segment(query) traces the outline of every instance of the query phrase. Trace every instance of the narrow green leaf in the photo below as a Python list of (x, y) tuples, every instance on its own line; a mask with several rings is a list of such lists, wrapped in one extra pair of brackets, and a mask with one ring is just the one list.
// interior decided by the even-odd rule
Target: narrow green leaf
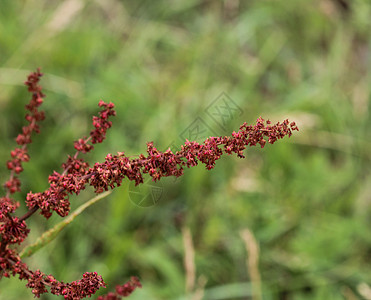
[(102, 199), (109, 195), (112, 191), (107, 191), (95, 197), (83, 204), (79, 207), (72, 213), (62, 221), (54, 226), (54, 227), (43, 233), (36, 241), (36, 242), (24, 248), (20, 254), (21, 259), (30, 256), (56, 238), (56, 237), (62, 230), (66, 226), (70, 223), (80, 214), (87, 208)]

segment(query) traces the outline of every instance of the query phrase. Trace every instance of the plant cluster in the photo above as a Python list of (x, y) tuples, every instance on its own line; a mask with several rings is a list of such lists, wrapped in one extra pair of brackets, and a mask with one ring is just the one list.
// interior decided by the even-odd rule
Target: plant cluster
[[(27, 147), (32, 141), (32, 133), (40, 133), (39, 122), (45, 118), (44, 112), (37, 110), (43, 102), (44, 95), (38, 81), (42, 75), (39, 69), (29, 75), (25, 83), (32, 96), (30, 103), (26, 105), (28, 125), (22, 128), (22, 133), (15, 139), (19, 146), (11, 152), (11, 160), (7, 162), (7, 167), (10, 171), (10, 178), (5, 184), (6, 195), (0, 198), (0, 276), (8, 277), (18, 275), (19, 279), (28, 281), (26, 286), (32, 289), (32, 293), (37, 297), (44, 293), (49, 292), (56, 295), (62, 295), (66, 299), (81, 299), (95, 294), (98, 289), (106, 286), (102, 277), (95, 272), (86, 272), (80, 280), (69, 283), (57, 280), (51, 275), (47, 275), (39, 270), (33, 271), (22, 261), (18, 252), (14, 245), (21, 245), (30, 231), (25, 221), (37, 211), (47, 219), (55, 212), (62, 217), (66, 217), (70, 211), (70, 204), (69, 197), (73, 194), (77, 195), (88, 185), (92, 186), (97, 194), (119, 186), (125, 178), (134, 181), (136, 185), (143, 183), (143, 176), (148, 173), (155, 182), (166, 176), (182, 176), (185, 168), (196, 166), (199, 162), (204, 164), (208, 170), (213, 169), (217, 160), (224, 154), (236, 153), (238, 157), (244, 158), (243, 152), (247, 146), (254, 146), (258, 144), (263, 148), (267, 141), (272, 144), (287, 135), (291, 136), (293, 131), (298, 129), (295, 123), (285, 120), (281, 123), (274, 124), (259, 117), (254, 126), (243, 123), (238, 132), (233, 132), (232, 136), (216, 137), (209, 137), (202, 144), (187, 140), (180, 150), (174, 153), (169, 149), (164, 152), (158, 151), (152, 142), (147, 143), (147, 155), (140, 154), (138, 158), (130, 159), (123, 152), (119, 152), (115, 155), (108, 154), (103, 163), (96, 163), (92, 166), (77, 155), (94, 150), (94, 144), (103, 142), (107, 131), (112, 124), (109, 118), (115, 115), (114, 104), (100, 101), (99, 106), (101, 110), (98, 116), (93, 117), (93, 129), (88, 137), (81, 138), (74, 143), (76, 153), (72, 156), (68, 156), (66, 162), (62, 164), (63, 171), (59, 173), (55, 171), (49, 177), (49, 187), (46, 191), (37, 193), (29, 192), (26, 197), (27, 213), (20, 217), (13, 215), (20, 204), (10, 197), (13, 193), (20, 192), (21, 183), (17, 175), (23, 171), (23, 163), (30, 160)], [(100, 300), (113, 300), (128, 296), (141, 284), (137, 277), (132, 277), (126, 284), (117, 286), (115, 291), (99, 297)]]

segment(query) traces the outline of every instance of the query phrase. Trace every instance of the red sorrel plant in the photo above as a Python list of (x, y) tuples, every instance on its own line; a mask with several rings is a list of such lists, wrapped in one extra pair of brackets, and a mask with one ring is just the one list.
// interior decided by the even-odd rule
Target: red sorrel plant
[[(213, 169), (216, 161), (225, 153), (229, 154), (236, 153), (238, 157), (244, 158), (243, 152), (247, 146), (254, 146), (258, 144), (263, 148), (267, 141), (272, 144), (287, 135), (291, 136), (293, 131), (298, 129), (295, 123), (285, 120), (281, 123), (274, 124), (259, 117), (254, 126), (242, 124), (238, 132), (233, 132), (232, 136), (218, 137), (209, 137), (202, 144), (187, 140), (180, 150), (174, 153), (169, 149), (164, 152), (157, 150), (151, 142), (147, 143), (147, 155), (140, 154), (138, 158), (130, 159), (123, 152), (119, 152), (115, 155), (108, 154), (103, 163), (96, 163), (92, 166), (77, 156), (93, 150), (93, 145), (102, 142), (105, 138), (106, 132), (112, 125), (108, 118), (116, 114), (113, 103), (98, 102), (101, 109), (99, 116), (93, 116), (93, 129), (88, 137), (81, 138), (73, 144), (77, 152), (72, 156), (68, 156), (66, 162), (62, 164), (63, 171), (59, 173), (55, 171), (49, 178), (49, 188), (43, 192), (29, 192), (26, 197), (27, 213), (18, 217), (14, 214), (20, 204), (10, 197), (13, 193), (20, 192), (21, 183), (17, 175), (23, 171), (23, 163), (29, 160), (27, 145), (32, 142), (31, 138), (32, 132), (39, 133), (39, 122), (44, 119), (44, 112), (37, 110), (43, 102), (44, 95), (38, 83), (42, 75), (39, 69), (29, 75), (25, 83), (33, 97), (26, 107), (27, 113), (25, 117), (29, 124), (23, 127), (22, 132), (16, 139), (18, 147), (11, 151), (11, 160), (7, 162), (7, 167), (10, 171), (10, 176), (4, 187), (7, 194), (0, 198), (0, 278), (18, 275), (19, 279), (27, 281), (26, 286), (32, 289), (32, 293), (37, 297), (44, 293), (50, 292), (55, 295), (63, 295), (65, 299), (81, 299), (93, 295), (101, 287), (105, 287), (105, 283), (99, 274), (87, 272), (83, 274), (82, 279), (69, 283), (56, 280), (52, 275), (47, 275), (39, 270), (32, 270), (22, 261), (22, 257), (29, 256), (39, 248), (45, 245), (67, 224), (85, 208), (82, 208), (72, 214), (62, 223), (40, 237), (36, 243), (26, 248), (20, 254), (14, 245), (23, 243), (29, 232), (26, 221), (30, 217), (37, 211), (47, 219), (55, 212), (62, 217), (69, 215), (70, 209), (69, 195), (74, 194), (78, 195), (87, 185), (94, 186), (95, 193), (99, 194), (119, 186), (124, 178), (134, 181), (136, 185), (143, 183), (143, 175), (148, 173), (155, 182), (166, 176), (182, 176), (185, 168), (196, 166), (200, 162), (204, 164), (208, 170)], [(137, 277), (132, 277), (128, 282), (121, 286), (117, 286), (115, 291), (97, 299), (119, 299), (130, 295), (136, 288), (141, 286)], [(89, 205), (100, 198), (90, 200)]]

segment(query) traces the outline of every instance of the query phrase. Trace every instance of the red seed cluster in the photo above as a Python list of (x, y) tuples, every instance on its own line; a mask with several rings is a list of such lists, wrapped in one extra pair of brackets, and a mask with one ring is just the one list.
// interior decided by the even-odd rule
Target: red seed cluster
[(147, 144), (147, 156), (142, 154), (136, 159), (129, 159), (122, 151), (116, 155), (107, 154), (104, 163), (97, 163), (92, 167), (88, 168), (87, 162), (70, 158), (68, 163), (63, 165), (64, 169), (69, 171), (65, 174), (55, 173), (49, 177), (50, 188), (42, 193), (28, 193), (27, 198), (27, 204), (30, 209), (37, 206), (41, 209), (41, 213), (48, 219), (55, 210), (60, 216), (66, 216), (69, 211), (69, 194), (78, 194), (87, 185), (94, 186), (96, 194), (121, 185), (123, 178), (134, 181), (136, 185), (143, 183), (144, 174), (149, 174), (155, 182), (164, 177), (173, 176), (178, 177), (182, 175), (185, 167), (189, 168), (195, 166), (200, 162), (204, 164), (208, 170), (213, 169), (217, 160), (225, 153), (229, 154), (236, 153), (240, 159), (244, 157), (243, 152), (247, 146), (254, 146), (258, 144), (263, 148), (267, 141), (272, 144), (287, 135), (291, 136), (293, 130), (298, 130), (294, 122), (290, 124), (288, 120), (271, 125), (270, 121), (265, 122), (261, 117), (254, 126), (243, 124), (238, 132), (233, 132), (232, 136), (218, 137), (210, 137), (202, 144), (195, 142), (186, 141), (179, 151), (174, 154), (170, 149), (164, 152), (157, 150), (152, 142)]
[[(33, 132), (40, 133), (38, 122), (44, 119), (44, 112), (39, 112), (38, 108), (43, 102), (44, 95), (38, 83), (42, 74), (39, 69), (35, 72), (31, 73), (25, 83), (32, 95), (30, 102), (26, 107), (27, 112), (26, 119), (30, 123), (22, 128), (22, 133), (17, 136), (16, 141), (20, 147), (11, 151), (11, 160), (7, 162), (7, 167), (11, 171), (10, 178), (4, 185), (8, 195), (0, 198), (0, 278), (18, 275), (20, 280), (27, 280), (26, 286), (32, 289), (32, 293), (37, 297), (47, 292), (49, 287), (51, 294), (60, 295), (69, 300), (81, 299), (93, 295), (101, 287), (106, 287), (102, 277), (95, 273), (85, 273), (81, 280), (70, 283), (59, 282), (51, 275), (46, 275), (39, 270), (33, 271), (29, 270), (26, 264), (22, 262), (16, 250), (9, 247), (13, 244), (21, 244), (25, 239), (30, 231), (27, 227), (25, 220), (39, 209), (48, 218), (53, 210), (62, 216), (66, 216), (70, 209), (67, 193), (77, 193), (84, 188), (77, 183), (78, 177), (89, 169), (89, 165), (81, 159), (77, 159), (78, 152), (89, 152), (94, 147), (87, 142), (98, 143), (104, 140), (107, 129), (111, 127), (108, 117), (115, 115), (112, 103), (107, 104), (102, 101), (98, 105), (103, 108), (99, 117), (92, 118), (95, 128), (88, 139), (81, 139), (74, 145), (82, 145), (73, 158), (69, 156), (67, 160), (62, 166), (64, 172), (60, 174), (56, 172), (49, 176), (50, 187), (46, 193), (29, 194), (26, 201), (31, 210), (20, 218), (11, 215), (19, 207), (19, 203), (13, 200), (9, 195), (20, 191), (21, 181), (14, 175), (23, 172), (22, 162), (30, 161), (26, 145), (32, 142), (31, 136)], [(62, 176), (64, 183), (59, 182)]]
[(22, 133), (17, 136), (16, 141), (18, 145), (22, 146), (21, 148), (17, 148), (11, 152), (12, 160), (8, 161), (7, 164), (8, 169), (12, 171), (10, 178), (5, 184), (4, 186), (8, 193), (12, 194), (20, 191), (20, 181), (14, 174), (18, 174), (23, 171), (22, 162), (26, 162), (30, 159), (27, 153), (27, 144), (32, 143), (31, 136), (32, 132), (40, 133), (38, 122), (44, 120), (45, 116), (43, 111), (38, 111), (38, 107), (43, 103), (43, 97), (45, 96), (42, 92), (42, 87), (38, 83), (42, 74), (39, 69), (35, 72), (31, 73), (25, 83), (28, 87), (28, 91), (33, 95), (30, 101), (25, 107), (29, 112), (25, 117), (29, 124), (27, 126), (23, 126)]
[(95, 116), (93, 118), (93, 126), (96, 128), (90, 132), (90, 135), (92, 139), (92, 144), (100, 143), (105, 139), (106, 131), (112, 126), (112, 122), (107, 120), (111, 116), (116, 116), (116, 112), (112, 109), (114, 108), (114, 104), (110, 103), (106, 103), (101, 100), (100, 101), (98, 105), (100, 106), (98, 107), (105, 107), (103, 108), (105, 109), (100, 112), (99, 117)]
[(120, 186), (124, 178), (135, 181), (136, 185), (143, 183), (143, 175), (147, 173), (156, 181), (163, 177), (174, 176), (178, 177), (182, 175), (185, 167), (189, 168), (198, 165), (199, 162), (205, 165), (208, 170), (213, 169), (217, 160), (225, 153), (229, 154), (236, 153), (240, 158), (244, 158), (243, 152), (247, 146), (253, 146), (260, 144), (262, 148), (266, 145), (266, 140), (271, 144), (287, 135), (291, 136), (293, 130), (299, 130), (294, 122), (285, 121), (271, 125), (270, 121), (264, 122), (263, 118), (259, 118), (255, 126), (248, 125), (244, 123), (238, 132), (233, 132), (232, 136), (218, 137), (211, 137), (207, 139), (201, 144), (193, 141), (191, 142), (187, 140), (178, 152), (174, 153), (169, 149), (164, 152), (157, 150), (151, 142), (147, 144), (147, 156), (142, 154), (136, 159), (130, 159), (121, 152), (114, 156), (108, 155), (103, 163), (97, 163), (83, 176), (94, 189), (98, 193), (102, 192), (116, 186)]
[(98, 105), (103, 108), (98, 117), (93, 117), (93, 126), (96, 128), (90, 132), (89, 138), (80, 139), (74, 143), (74, 146), (77, 151), (73, 157), (69, 156), (66, 162), (62, 164), (63, 172), (61, 174), (55, 171), (49, 178), (50, 188), (44, 192), (40, 193), (33, 193), (31, 192), (27, 194), (26, 203), (30, 210), (38, 208), (41, 210), (41, 214), (47, 218), (51, 217), (53, 210), (62, 217), (67, 216), (70, 210), (69, 194), (77, 194), (84, 189), (87, 182), (88, 176), (84, 176), (89, 172), (89, 164), (82, 159), (77, 159), (78, 152), (87, 153), (93, 149), (92, 143), (99, 143), (104, 140), (107, 130), (111, 127), (112, 123), (108, 118), (115, 115), (114, 106), (112, 103), (106, 103), (101, 100)]
[(2, 239), (1, 243), (8, 244), (14, 244), (16, 243), (21, 244), (27, 236), (30, 230), (27, 227), (25, 221), (21, 221), (16, 217), (11, 217), (9, 218), (4, 218), (3, 223), (1, 223), (0, 227), (0, 231), (2, 235)]
[(97, 292), (100, 287), (106, 287), (102, 277), (95, 272), (88, 272), (84, 273), (82, 279), (69, 283), (60, 282), (55, 279), (52, 275), (46, 275), (39, 270), (37, 270), (27, 277), (28, 282), (26, 286), (32, 289), (32, 293), (37, 297), (40, 297), (41, 294), (48, 292), (47, 287), (49, 287), (51, 293), (55, 295), (59, 295), (63, 296), (67, 300), (77, 300), (89, 297)]
[[(81, 299), (92, 295), (101, 287), (106, 287), (102, 277), (95, 273), (85, 273), (82, 279), (71, 283), (65, 283), (58, 281), (51, 275), (47, 275), (38, 270), (32, 271), (21, 260), (17, 251), (10, 246), (23, 243), (29, 232), (25, 220), (38, 210), (47, 219), (55, 212), (62, 217), (67, 216), (70, 210), (69, 196), (73, 193), (77, 195), (90, 184), (99, 193), (120, 186), (124, 179), (134, 181), (136, 185), (143, 183), (145, 174), (150, 175), (155, 182), (164, 177), (173, 176), (178, 177), (184, 175), (184, 169), (196, 166), (201, 163), (209, 170), (213, 169), (217, 160), (224, 154), (234, 154), (243, 159), (246, 147), (259, 145), (263, 148), (267, 142), (272, 144), (283, 137), (292, 135), (292, 131), (298, 130), (296, 123), (285, 120), (281, 123), (272, 124), (269, 120), (265, 122), (263, 118), (258, 118), (255, 125), (242, 124), (238, 132), (233, 132), (231, 136), (217, 137), (209, 137), (202, 144), (186, 140), (180, 151), (173, 153), (170, 148), (164, 152), (157, 150), (152, 141), (147, 144), (147, 155), (140, 154), (138, 158), (131, 159), (121, 152), (116, 155), (108, 154), (103, 163), (96, 163), (92, 166), (77, 156), (81, 153), (86, 153), (93, 150), (93, 144), (100, 143), (105, 139), (106, 133), (113, 123), (108, 119), (116, 114), (113, 103), (98, 102), (101, 109), (99, 116), (93, 117), (93, 129), (88, 136), (78, 140), (73, 144), (77, 152), (72, 156), (68, 156), (67, 161), (62, 164), (62, 173), (54, 171), (49, 177), (49, 187), (46, 191), (37, 193), (29, 192), (26, 198), (26, 204), (29, 210), (26, 214), (19, 218), (12, 215), (20, 205), (9, 196), (20, 190), (21, 181), (14, 175), (23, 171), (22, 163), (29, 160), (27, 149), (27, 144), (31, 143), (31, 134), (40, 132), (38, 122), (44, 119), (44, 113), (38, 111), (38, 107), (42, 104), (44, 96), (38, 83), (42, 75), (39, 70), (29, 75), (26, 84), (32, 95), (31, 101), (25, 108), (30, 112), (25, 116), (29, 124), (22, 128), (22, 133), (15, 139), (20, 147), (11, 151), (11, 160), (7, 162), (7, 167), (11, 171), (10, 178), (5, 184), (6, 196), (0, 198), (0, 278), (18, 275), (20, 279), (27, 280), (27, 287), (31, 288), (33, 294), (37, 297), (46, 292), (62, 296), (66, 299)], [(97, 298), (103, 300), (114, 300), (129, 296), (136, 288), (142, 287), (137, 277), (133, 277), (127, 283), (116, 287), (116, 291)]]
[(4, 220), (9, 214), (14, 212), (19, 206), (19, 204), (18, 202), (14, 202), (11, 198), (5, 197), (1, 197), (0, 200), (0, 220)]
[(115, 294), (114, 292), (110, 292), (106, 295), (98, 297), (98, 300), (120, 300), (122, 296), (123, 297), (127, 297), (131, 295), (134, 291), (137, 288), (141, 288), (142, 286), (138, 278), (134, 276), (132, 276), (130, 280), (124, 284), (122, 285), (117, 285), (115, 290)]

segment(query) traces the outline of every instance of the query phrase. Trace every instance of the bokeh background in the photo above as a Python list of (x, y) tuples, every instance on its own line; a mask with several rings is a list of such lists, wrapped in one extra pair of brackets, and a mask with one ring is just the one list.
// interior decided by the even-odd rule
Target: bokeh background
[[(98, 271), (109, 285), (105, 292), (123, 283), (132, 275), (139, 276), (143, 285), (130, 299), (225, 300), (232, 299), (371, 299), (371, 141), (370, 97), (371, 3), (367, 0), (222, 0), (159, 0), (155, 1), (85, 0), (0, 0), (0, 180), (4, 183), (8, 175), (5, 165), (16, 136), (24, 124), (24, 106), (30, 98), (23, 83), (28, 73), (40, 66), (45, 74), (42, 81), (46, 98), (43, 105), (47, 118), (42, 124), (42, 133), (34, 138), (30, 150), (31, 159), (21, 176), (23, 182), (22, 191), (16, 198), (22, 202), (28, 191), (39, 192), (47, 188), (47, 176), (55, 170), (59, 171), (68, 154), (74, 153), (73, 141), (89, 133), (92, 115), (97, 113), (99, 99), (115, 102), (117, 113), (105, 142), (85, 158), (90, 162), (103, 161), (106, 154), (121, 151), (134, 157), (146, 151), (146, 141), (153, 141), (161, 151), (170, 146), (175, 152), (188, 136), (197, 140), (208, 135), (229, 135), (244, 122), (253, 123), (259, 116), (276, 122), (288, 118), (297, 122), (300, 132), (264, 148), (249, 148), (243, 160), (230, 156), (223, 157), (211, 172), (200, 166), (186, 171), (180, 179), (166, 178), (158, 184), (137, 191), (126, 182), (109, 196), (85, 211), (52, 242), (27, 260), (31, 268), (53, 274), (58, 280), (69, 281), (78, 280), (85, 271)], [(31, 299), (32, 295), (21, 280), (3, 278), (0, 282), (0, 299)], [(27, 220), (31, 229), (28, 244), (61, 220), (57, 215), (47, 221), (38, 214)], [(94, 196), (92, 189), (87, 189), (78, 197), (71, 197), (73, 210)], [(57, 299), (52, 295), (44, 295), (41, 299)]]

